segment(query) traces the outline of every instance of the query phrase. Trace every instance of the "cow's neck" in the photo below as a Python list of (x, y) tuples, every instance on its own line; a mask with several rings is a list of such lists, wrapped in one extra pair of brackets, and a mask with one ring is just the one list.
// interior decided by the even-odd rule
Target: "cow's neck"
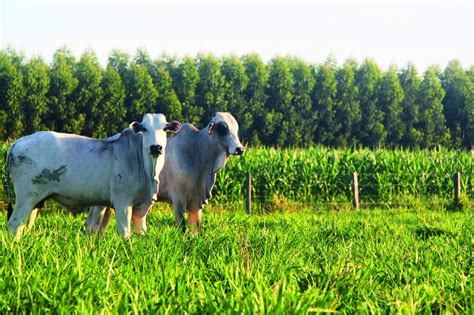
[(157, 181), (154, 179), (155, 175), (155, 166), (156, 160), (152, 159), (147, 152), (143, 144), (142, 134), (133, 134), (128, 128), (122, 132), (120, 136), (112, 139), (108, 139), (109, 142), (116, 142), (118, 147), (117, 155), (116, 159), (126, 159), (127, 161), (126, 166), (132, 168), (128, 171), (136, 178), (132, 179), (138, 181), (139, 185), (137, 187), (143, 188), (144, 184), (146, 186), (147, 198), (150, 203), (157, 189)]
[(155, 171), (156, 159), (151, 158), (149, 154), (148, 155), (147, 150), (142, 144), (142, 140), (141, 137), (138, 141), (139, 149), (137, 150), (136, 161), (137, 165), (136, 166), (139, 172), (141, 172), (143, 177), (147, 184), (149, 191), (148, 197), (150, 198), (150, 203), (156, 193), (157, 189), (157, 181), (155, 178)]
[(224, 166), (227, 160), (227, 156), (226, 152), (222, 150), (217, 146), (212, 143), (211, 136), (209, 136), (207, 129), (200, 130), (200, 138), (199, 145), (201, 150), (200, 154), (203, 163), (206, 174), (210, 175), (214, 175), (218, 170)]

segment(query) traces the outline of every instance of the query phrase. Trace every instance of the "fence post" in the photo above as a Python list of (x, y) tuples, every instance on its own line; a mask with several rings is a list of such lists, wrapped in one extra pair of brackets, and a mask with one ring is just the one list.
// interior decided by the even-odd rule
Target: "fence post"
[(461, 191), (461, 187), (460, 172), (456, 172), (456, 173), (454, 176), (454, 200), (457, 205), (460, 201)]
[(353, 208), (355, 209), (359, 209), (359, 196), (358, 185), (358, 181), (357, 172), (355, 172), (352, 174), (353, 184)]
[(251, 175), (249, 171), (247, 174), (246, 172), (246, 185), (245, 183), (246, 190), (245, 194), (246, 200), (246, 208), (247, 214), (251, 214)]

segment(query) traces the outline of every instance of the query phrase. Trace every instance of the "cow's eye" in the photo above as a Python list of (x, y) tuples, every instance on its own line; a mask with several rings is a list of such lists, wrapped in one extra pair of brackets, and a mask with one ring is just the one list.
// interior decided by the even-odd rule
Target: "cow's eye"
[(132, 126), (134, 132), (136, 133), (140, 132), (144, 132), (148, 130), (142, 125), (143, 124), (137, 122), (133, 122), (131, 125), (131, 128)]
[(228, 126), (224, 123), (217, 123), (214, 127), (218, 135), (222, 137), (227, 135), (229, 132)]

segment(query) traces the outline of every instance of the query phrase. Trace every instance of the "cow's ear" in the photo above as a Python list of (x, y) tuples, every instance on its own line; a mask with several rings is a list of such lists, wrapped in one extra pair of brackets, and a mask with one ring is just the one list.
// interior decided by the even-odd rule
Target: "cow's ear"
[(182, 124), (178, 121), (172, 121), (168, 123), (164, 129), (165, 132), (170, 132), (177, 133), (181, 128)]
[(215, 122), (213, 121), (211, 121), (208, 128), (208, 134), (211, 135), (213, 131), (215, 126)]
[(147, 129), (140, 123), (135, 121), (130, 124), (130, 127), (134, 133), (143, 132), (145, 132)]

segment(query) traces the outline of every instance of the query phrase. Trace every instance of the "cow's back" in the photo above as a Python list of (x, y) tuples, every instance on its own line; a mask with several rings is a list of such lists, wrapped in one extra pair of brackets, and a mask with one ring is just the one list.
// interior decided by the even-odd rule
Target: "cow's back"
[[(69, 200), (73, 203), (82, 196), (86, 203), (88, 199), (106, 199), (110, 190), (108, 186), (108, 175), (111, 171), (112, 165), (113, 147), (106, 149), (100, 140), (74, 135), (51, 132), (38, 132), (31, 135), (20, 138), (13, 144), (9, 154), (11, 165), (11, 174), (16, 190), (21, 190), (28, 186), (28, 191), (46, 196), (61, 196), (65, 201)], [(66, 201), (62, 204), (68, 205)]]
[(71, 159), (77, 158), (77, 153), (84, 148), (88, 148), (92, 150), (100, 147), (100, 141), (98, 140), (81, 136), (47, 131), (40, 131), (30, 135), (26, 136), (19, 139), (13, 144), (10, 153), (15, 161), (14, 165), (20, 165), (20, 162), (26, 158), (33, 159), (38, 167), (44, 167), (53, 166), (58, 160)]

